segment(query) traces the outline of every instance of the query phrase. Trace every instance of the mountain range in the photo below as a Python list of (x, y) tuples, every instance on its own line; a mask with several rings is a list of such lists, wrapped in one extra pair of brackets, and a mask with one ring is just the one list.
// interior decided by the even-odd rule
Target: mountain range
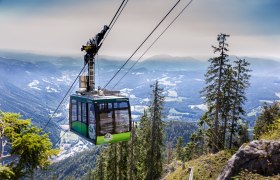
[[(60, 138), (61, 131), (68, 123), (68, 106), (69, 96), (67, 96), (51, 121), (46, 125), (54, 111), (62, 99), (77, 75), (83, 67), (83, 57), (61, 57), (23, 53), (5, 52), (0, 50), (0, 110), (5, 111), (18, 112), (22, 114), (24, 118), (32, 118), (32, 122), (48, 131), (53, 142), (56, 142)], [(165, 101), (165, 109), (164, 107), (165, 120), (176, 120), (194, 122), (198, 120), (207, 107), (204, 103), (203, 99), (200, 95), (200, 92), (204, 86), (204, 75), (209, 64), (206, 60), (200, 60), (190, 57), (154, 56), (138, 63), (119, 83), (117, 83), (135, 61), (130, 61), (108, 87), (109, 89), (114, 87), (114, 90), (119, 90), (130, 99), (133, 120), (139, 120), (145, 108), (149, 105), (149, 101), (151, 94), (151, 85), (157, 80), (164, 89)], [(250, 81), (251, 85), (247, 92), (248, 101), (244, 104), (247, 114), (247, 120), (252, 128), (263, 103), (272, 103), (280, 100), (280, 61), (262, 58), (243, 57), (251, 63), (250, 67), (252, 76)], [(125, 61), (122, 59), (99, 56), (96, 60), (96, 82), (97, 86), (104, 86)], [(74, 87), (70, 92), (74, 93), (78, 86), (77, 82)], [(73, 142), (79, 145), (79, 140), (74, 138)], [(232, 55), (229, 59), (235, 59)]]

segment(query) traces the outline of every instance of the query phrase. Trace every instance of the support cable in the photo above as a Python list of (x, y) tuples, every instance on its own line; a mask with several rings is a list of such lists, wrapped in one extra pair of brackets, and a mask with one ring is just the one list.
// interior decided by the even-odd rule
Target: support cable
[(84, 70), (87, 64), (86, 63), (75, 79), (74, 82), (73, 82), (68, 90), (61, 101), (60, 102), (56, 109), (55, 110), (52, 114), (48, 121), (44, 127), (43, 130), (45, 130), (49, 123), (54, 117), (55, 113), (56, 113), (63, 102), (70, 91), (73, 87), (75, 83), (79, 77), (80, 75)]
[(155, 31), (162, 23), (173, 10), (178, 4), (181, 0), (178, 0), (175, 4), (168, 12), (164, 17), (151, 32), (145, 39), (138, 47), (133, 53), (125, 62), (113, 76), (103, 88), (104, 89), (106, 88), (117, 75), (124, 67), (131, 59), (136, 53), (143, 45), (150, 37)]
[(128, 70), (118, 81), (113, 87), (112, 89), (114, 89), (119, 83), (134, 67), (140, 60), (150, 49), (160, 38), (170, 27), (178, 18), (186, 9), (192, 2), (194, 0), (190, 0), (189, 2), (180, 12), (171, 22), (162, 32), (153, 42), (145, 51), (137, 60)]
[[(126, 6), (128, 2), (128, 1), (129, 0), (125, 1), (127, 0), (124, 0), (119, 8), (117, 12), (120, 12), (118, 14), (116, 13), (114, 17), (109, 25), (109, 29), (104, 38), (102, 42), (105, 40), (111, 30), (114, 26), (116, 22), (121, 14), (123, 10)], [(114, 18), (116, 20), (113, 21)], [(124, 1), (125, 3), (123, 6)]]

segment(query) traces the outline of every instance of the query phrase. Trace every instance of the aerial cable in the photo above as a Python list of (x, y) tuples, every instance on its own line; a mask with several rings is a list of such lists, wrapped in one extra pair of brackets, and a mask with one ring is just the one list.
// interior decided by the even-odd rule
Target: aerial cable
[[(123, 5), (126, 0), (123, 0), (123, 1), (119, 7), (117, 11), (111, 21), (109, 25), (109, 29), (110, 28), (114, 21), (114, 20), (118, 18), (119, 11), (121, 10), (120, 14), (122, 11), (121, 9)], [(125, 5), (126, 5), (126, 4), (125, 3)]]
[[(55, 114), (58, 110), (61, 105), (72, 88), (79, 77), (81, 73), (82, 73), (85, 68), (87, 64), (88, 63), (86, 63), (74, 81), (63, 98), (53, 113), (44, 127), (43, 130), (45, 130), (49, 123), (54, 117)], [(122, 0), (124, 1), (122, 2), (114, 16), (109, 25), (109, 26), (111, 30), (113, 26), (111, 25), (114, 25), (119, 16), (124, 8), (123, 6), (124, 2), (126, 6), (127, 2), (125, 3), (126, 0)], [(100, 43), (99, 50), (102, 45), (104, 41), (104, 40), (103, 38), (101, 45)], [(106, 36), (110, 33), (108, 32), (107, 32)]]
[(118, 84), (129, 72), (129, 71), (133, 69), (134, 67), (140, 60), (150, 49), (159, 39), (169, 28), (178, 18), (186, 9), (192, 2), (194, 0), (190, 0), (189, 2), (180, 12), (171, 22), (162, 32), (153, 42), (145, 51), (137, 60), (127, 71), (119, 80), (113, 87), (112, 89), (114, 89)]
[(50, 121), (54, 118), (55, 113), (56, 113), (63, 102), (70, 91), (73, 87), (75, 83), (81, 74), (84, 70), (87, 64), (86, 63), (80, 72), (77, 76), (72, 84), (68, 90), (63, 98), (60, 102), (56, 109), (55, 110), (52, 114), (48, 121), (44, 127), (43, 130), (45, 130), (45, 129), (48, 125)]
[[(114, 26), (116, 22), (121, 14), (126, 5), (127, 5), (128, 1), (129, 0), (124, 0), (120, 6), (117, 12), (109, 25), (109, 29), (104, 38), (102, 42), (105, 40), (111, 30)], [(124, 1), (125, 3), (123, 6)]]
[(143, 45), (155, 31), (167, 17), (173, 10), (178, 4), (181, 0), (178, 0), (175, 4), (164, 17), (151, 32), (145, 39), (138, 47), (133, 53), (125, 62), (113, 76), (103, 88), (104, 89), (106, 88), (117, 75), (124, 67), (131, 59), (136, 53)]

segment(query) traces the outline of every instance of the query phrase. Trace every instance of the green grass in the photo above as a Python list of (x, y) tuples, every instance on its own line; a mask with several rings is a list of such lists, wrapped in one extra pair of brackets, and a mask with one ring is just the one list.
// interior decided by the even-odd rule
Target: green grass
[[(216, 154), (210, 154), (202, 156), (198, 158), (185, 163), (185, 169), (182, 169), (182, 165), (178, 166), (179, 162), (175, 162), (170, 165), (176, 170), (169, 174), (167, 178), (169, 180), (184, 180), (189, 178), (188, 167), (194, 167), (194, 180), (206, 180), (217, 179), (223, 168), (232, 155), (229, 151), (222, 151)], [(270, 176), (272, 177), (266, 177), (259, 174), (252, 173), (245, 170), (240, 172), (234, 179), (243, 180), (251, 180), (249, 179), (258, 180), (280, 180), (280, 175)], [(280, 118), (274, 124), (270, 126), (269, 131), (261, 135), (259, 139), (269, 140), (280, 141)], [(242, 145), (246, 146), (247, 144)]]
[(238, 175), (234, 177), (234, 180), (252, 180), (250, 179), (255, 180), (278, 180), (280, 179), (280, 175), (268, 176), (270, 177), (263, 176), (259, 174), (254, 174), (256, 173), (249, 172), (246, 170), (242, 171), (238, 174)]
[(270, 130), (269, 131), (265, 133), (260, 136), (260, 139), (269, 140), (273, 140), (280, 141), (280, 119), (278, 119), (274, 124), (269, 127)]
[(124, 132), (126, 133), (114, 134), (112, 135), (112, 139), (109, 141), (104, 139), (104, 136), (97, 136), (97, 140), (96, 144), (98, 145), (103, 144), (114, 143), (124, 141), (129, 141), (131, 136), (131, 132)]
[(204, 155), (196, 159), (186, 162), (185, 165), (186, 168), (184, 169), (180, 166), (172, 173), (167, 177), (167, 180), (182, 180), (187, 179), (189, 178), (188, 167), (193, 167), (194, 173), (194, 179), (197, 180), (212, 180), (217, 179), (217, 178), (225, 165), (232, 155), (232, 153), (228, 151), (220, 151), (220, 152), (216, 154), (212, 154)]

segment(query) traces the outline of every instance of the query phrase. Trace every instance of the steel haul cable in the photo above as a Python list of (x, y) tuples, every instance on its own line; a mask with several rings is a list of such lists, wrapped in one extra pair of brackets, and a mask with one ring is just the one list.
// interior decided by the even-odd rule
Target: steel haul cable
[(82, 73), (85, 68), (87, 64), (86, 63), (80, 72), (77, 76), (74, 81), (71, 85), (70, 87), (61, 101), (55, 110), (52, 114), (50, 118), (44, 127), (43, 130), (45, 130), (45, 129), (48, 125), (49, 123), (53, 118), (55, 114), (65, 99), (70, 91), (73, 87), (75, 83), (79, 77), (81, 73)]
[(103, 88), (104, 89), (106, 88), (117, 75), (131, 59), (136, 53), (143, 45), (150, 37), (155, 31), (162, 23), (173, 10), (178, 4), (181, 0), (178, 0), (175, 4), (168, 12), (164, 17), (151, 32), (145, 39), (132, 54), (119, 69), (108, 82)]
[(128, 70), (119, 80), (113, 87), (112, 89), (114, 89), (123, 78), (128, 74), (130, 70), (134, 68), (134, 67), (140, 60), (150, 49), (159, 39), (170, 27), (178, 18), (186, 9), (192, 2), (194, 0), (190, 0), (189, 2), (180, 12), (171, 22), (162, 32), (153, 42), (145, 51), (137, 60)]
[[(118, 10), (114, 17), (115, 18), (114, 22), (113, 19), (109, 25), (109, 29), (108, 32), (105, 36), (102, 42), (105, 41), (105, 40), (107, 37), (109, 33), (114, 26), (119, 17), (123, 11), (123, 10), (127, 4), (128, 2), (128, 0), (125, 2), (125, 0), (124, 0)], [(123, 6), (124, 1), (125, 3)]]

